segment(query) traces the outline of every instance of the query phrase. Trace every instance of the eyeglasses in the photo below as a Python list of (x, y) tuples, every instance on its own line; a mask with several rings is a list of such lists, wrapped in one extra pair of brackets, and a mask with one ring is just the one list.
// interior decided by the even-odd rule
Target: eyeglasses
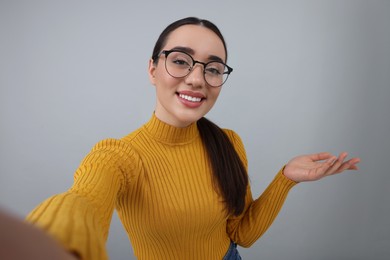
[(175, 78), (183, 78), (190, 74), (194, 67), (196, 63), (203, 65), (203, 70), (204, 80), (212, 87), (219, 87), (223, 85), (227, 80), (229, 75), (233, 70), (232, 68), (222, 62), (218, 61), (211, 61), (206, 63), (194, 60), (192, 56), (185, 52), (177, 50), (163, 50), (160, 54), (165, 54), (165, 66), (167, 73), (171, 76)]

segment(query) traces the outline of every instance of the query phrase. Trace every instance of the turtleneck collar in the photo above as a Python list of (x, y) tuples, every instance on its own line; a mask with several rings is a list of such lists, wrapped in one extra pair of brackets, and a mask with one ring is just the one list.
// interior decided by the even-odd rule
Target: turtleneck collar
[(171, 144), (183, 144), (191, 142), (197, 137), (199, 136), (199, 134), (196, 122), (195, 122), (188, 126), (183, 128), (172, 126), (160, 120), (156, 117), (153, 112), (152, 118), (144, 126), (147, 132), (156, 140), (164, 143)]

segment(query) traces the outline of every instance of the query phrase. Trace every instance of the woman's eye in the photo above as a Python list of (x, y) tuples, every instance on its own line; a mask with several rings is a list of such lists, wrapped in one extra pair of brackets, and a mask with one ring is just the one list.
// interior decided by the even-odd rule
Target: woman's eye
[(176, 59), (172, 61), (174, 62), (173, 63), (177, 64), (178, 65), (189, 65), (189, 64), (186, 60), (180, 59)]
[(213, 75), (219, 75), (222, 73), (216, 68), (207, 68), (206, 72)]

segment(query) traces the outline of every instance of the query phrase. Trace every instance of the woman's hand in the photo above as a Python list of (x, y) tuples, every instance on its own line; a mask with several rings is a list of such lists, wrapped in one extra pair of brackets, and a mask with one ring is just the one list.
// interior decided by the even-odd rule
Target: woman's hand
[(289, 161), (286, 166), (283, 173), (288, 178), (296, 182), (313, 181), (318, 180), (324, 177), (343, 172), (345, 170), (356, 170), (358, 169), (356, 165), (360, 162), (360, 158), (353, 158), (345, 161), (348, 155), (345, 151), (337, 157), (329, 153), (322, 153), (314, 154), (298, 156)]
[(0, 209), (0, 259), (24, 260), (33, 259), (40, 259), (44, 260), (48, 259), (65, 260), (75, 260), (80, 259), (68, 252), (55, 241), (45, 233), (43, 231)]

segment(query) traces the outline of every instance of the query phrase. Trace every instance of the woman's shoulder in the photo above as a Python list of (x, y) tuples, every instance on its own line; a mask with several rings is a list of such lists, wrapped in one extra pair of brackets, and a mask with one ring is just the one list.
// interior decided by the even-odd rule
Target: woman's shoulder
[(109, 166), (112, 169), (121, 169), (121, 172), (126, 173), (124, 176), (127, 181), (125, 182), (129, 182), (133, 177), (139, 174), (142, 168), (142, 161), (139, 154), (135, 148), (133, 147), (132, 143), (125, 139), (106, 138), (96, 143), (91, 150), (87, 155), (82, 162), (82, 165), (92, 165), (96, 164)]
[(239, 142), (237, 143), (242, 143), (242, 141), (240, 135), (238, 133), (231, 129), (225, 128), (221, 128), (225, 134), (226, 134), (233, 144)]
[(92, 147), (91, 153), (101, 153), (110, 154), (116, 157), (121, 157), (128, 160), (131, 156), (133, 160), (134, 158), (138, 157), (135, 149), (133, 144), (136, 139), (138, 134), (142, 128), (138, 129), (122, 137), (118, 138), (106, 138), (99, 141)]

